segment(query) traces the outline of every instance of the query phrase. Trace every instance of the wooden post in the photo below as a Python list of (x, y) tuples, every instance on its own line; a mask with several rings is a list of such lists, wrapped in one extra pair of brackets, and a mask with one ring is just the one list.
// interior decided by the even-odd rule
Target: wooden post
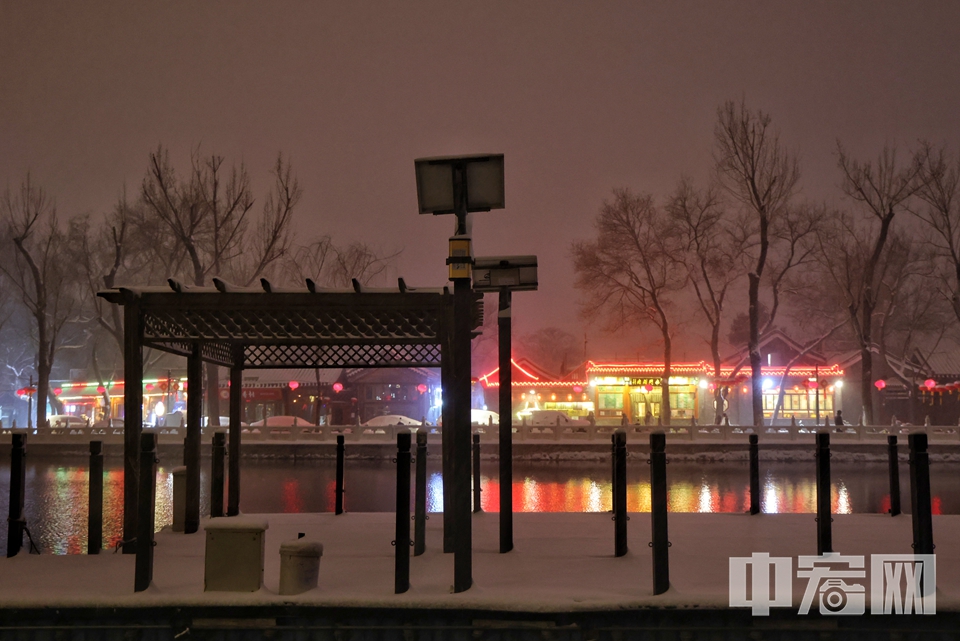
[(229, 408), (228, 479), (228, 495), (227, 516), (239, 516), (240, 488), (240, 476), (242, 404), (242, 380), (244, 349), (242, 345), (234, 345), (233, 364), (230, 370)]
[(224, 463), (226, 444), (226, 433), (218, 431), (214, 433), (212, 442), (211, 479), (211, 517), (220, 517), (224, 516)]
[(26, 434), (12, 434), (12, 441), (10, 475), (7, 557), (14, 557), (22, 548), (23, 534), (26, 525), (23, 511), (25, 500), (25, 458)]
[(817, 435), (816, 464), (817, 486), (817, 542), (818, 556), (832, 551), (832, 518), (829, 433), (820, 431)]
[(750, 514), (753, 515), (760, 513), (760, 494), (759, 471), (759, 458), (758, 435), (752, 433), (749, 437), (750, 484)]
[(142, 380), (143, 376), (142, 337), (143, 330), (141, 310), (137, 298), (131, 295), (124, 301), (124, 429), (123, 530), (122, 549), (124, 554), (132, 554), (136, 552), (136, 546), (138, 509), (140, 438), (142, 430), (142, 413), (143, 397)]
[(88, 539), (87, 554), (99, 554), (102, 547), (103, 499), (103, 464), (102, 441), (90, 441), (90, 449), (88, 495)]
[(626, 433), (621, 429), (617, 429), (614, 436), (615, 448), (615, 467), (616, 471), (615, 482), (616, 488), (614, 493), (615, 497), (614, 510), (615, 532), (615, 557), (623, 556), (628, 552), (627, 531), (627, 524), (626, 493), (625, 489), (626, 479)]
[(660, 432), (650, 434), (651, 494), (652, 541), (653, 563), (653, 591), (655, 595), (665, 593), (669, 588), (669, 549), (667, 514), (667, 486), (666, 471), (665, 434)]
[(141, 436), (141, 448), (139, 465), (140, 473), (138, 528), (136, 543), (135, 582), (135, 592), (143, 591), (147, 589), (152, 581), (154, 552), (155, 498), (156, 470), (157, 469), (156, 434), (144, 432)]
[(913, 531), (913, 554), (934, 554), (934, 548), (932, 530), (932, 513), (927, 444), (927, 433), (911, 433), (908, 437), (910, 455), (911, 500)]
[(201, 345), (195, 342), (192, 347), (192, 353), (187, 359), (188, 394), (187, 403), (187, 433), (184, 443), (184, 463), (187, 468), (186, 481), (186, 503), (184, 531), (187, 534), (199, 531), (200, 511), (200, 455), (203, 393), (203, 365), (201, 357)]
[(896, 434), (887, 436), (888, 446), (888, 463), (889, 475), (890, 497), (890, 513), (892, 517), (901, 514), (901, 503), (899, 473), (898, 448), (897, 439)]
[(498, 456), (499, 460), (499, 513), (500, 553), (510, 552), (514, 547), (513, 534), (513, 500), (512, 487), (513, 483), (512, 464), (512, 366), (511, 362), (512, 346), (512, 294), (508, 288), (500, 288), (498, 304), (498, 354), (500, 387), (498, 392), (499, 410)]
[(416, 436), (417, 448), (416, 454), (415, 493), (414, 557), (425, 553), (426, 492), (426, 477), (427, 447), (428, 433), (419, 429)]
[(400, 594), (409, 591), (410, 546), (410, 470), (411, 448), (411, 433), (407, 430), (402, 430), (397, 433), (397, 445), (398, 451), (396, 461), (397, 466), (396, 491), (396, 526), (394, 544), (395, 548), (395, 593)]
[(616, 455), (617, 449), (617, 441), (616, 432), (611, 435), (611, 512), (616, 515), (618, 500), (617, 463)]
[(344, 442), (344, 435), (337, 435), (336, 458), (336, 478), (335, 501), (335, 514), (340, 516), (343, 512), (344, 476), (344, 453), (345, 449)]
[(472, 452), (473, 474), (473, 512), (478, 513), (482, 512), (481, 501), (481, 492), (480, 459), (480, 434), (473, 434), (472, 438), (473, 444)]

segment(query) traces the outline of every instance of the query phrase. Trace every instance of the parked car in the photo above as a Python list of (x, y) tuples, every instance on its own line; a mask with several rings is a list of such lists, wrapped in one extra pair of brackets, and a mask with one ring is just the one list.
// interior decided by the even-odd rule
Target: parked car
[(313, 425), (313, 423), (301, 417), (282, 415), (268, 417), (266, 420), (261, 420), (250, 423), (249, 427), (282, 427), (301, 426), (305, 427)]
[(369, 420), (362, 425), (377, 427), (402, 425), (411, 426), (418, 426), (423, 425), (421, 421), (401, 415), (391, 414), (379, 416)]
[(106, 429), (110, 428), (115, 429), (124, 429), (124, 419), (118, 418), (111, 418), (109, 419), (102, 419), (94, 423), (91, 427), (98, 429)]
[(499, 413), (488, 410), (478, 409), (471, 409), (471, 423), (477, 425), (500, 424)]
[(575, 419), (570, 417), (564, 412), (560, 410), (535, 410), (531, 412), (526, 421), (527, 425), (538, 426), (582, 427), (590, 426), (590, 421), (583, 419)]
[(82, 428), (88, 426), (88, 420), (82, 417), (69, 415), (51, 415), (47, 417), (48, 424), (52, 428)]

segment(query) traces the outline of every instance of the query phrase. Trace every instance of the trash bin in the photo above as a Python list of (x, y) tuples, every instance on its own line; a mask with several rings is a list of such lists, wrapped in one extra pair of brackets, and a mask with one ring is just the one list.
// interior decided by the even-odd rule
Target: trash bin
[(323, 550), (322, 543), (302, 539), (298, 539), (281, 544), (280, 550), (281, 558), (279, 592), (282, 595), (298, 594), (315, 588), (318, 584), (319, 565)]
[(235, 517), (227, 519), (215, 519), (206, 526), (204, 591), (227, 591), (252, 592), (260, 589), (263, 581), (265, 533), (268, 528), (267, 522), (259, 519)]
[(175, 468), (171, 471), (173, 479), (173, 514), (172, 531), (177, 532), (184, 532), (185, 528), (186, 479), (187, 466), (180, 466)]

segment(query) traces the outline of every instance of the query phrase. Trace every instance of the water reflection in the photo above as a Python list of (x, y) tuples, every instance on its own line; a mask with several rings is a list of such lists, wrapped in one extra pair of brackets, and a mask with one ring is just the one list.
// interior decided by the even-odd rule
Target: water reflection
[[(86, 551), (88, 474), (87, 466), (36, 459), (27, 464), (26, 513), (29, 530), (42, 550), (59, 554), (78, 554)], [(248, 513), (293, 512), (333, 512), (335, 504), (335, 466), (333, 461), (243, 461), (241, 511)], [(534, 463), (516, 462), (512, 495), (515, 510), (533, 512), (603, 512), (611, 510), (612, 498), (609, 463)], [(746, 463), (674, 464), (668, 468), (668, 509), (673, 512), (726, 513), (748, 511), (750, 500)], [(890, 510), (886, 464), (882, 463), (833, 464), (832, 506), (834, 513), (881, 513)], [(765, 463), (761, 480), (761, 511), (767, 513), (811, 513), (816, 511), (816, 485), (812, 463)], [(387, 461), (348, 461), (345, 477), (344, 507), (348, 511), (392, 511), (395, 506), (395, 465)], [(104, 478), (104, 548), (113, 548), (122, 538), (123, 470), (119, 460), (107, 460)], [(934, 514), (960, 512), (960, 464), (938, 463), (931, 466), (932, 506)], [(641, 512), (650, 510), (651, 496), (647, 465), (628, 466), (627, 510)], [(172, 475), (169, 467), (157, 468), (156, 524), (158, 529), (172, 522)], [(499, 474), (496, 462), (484, 462), (481, 468), (481, 507), (488, 512), (499, 511)], [(433, 512), (443, 511), (443, 482), (438, 459), (428, 461), (427, 510)], [(0, 465), (0, 516), (8, 513), (9, 465)], [(209, 514), (209, 461), (204, 461), (201, 477), (201, 512)], [(909, 512), (909, 469), (901, 467), (901, 505)], [(5, 546), (6, 528), (0, 528), (0, 546)]]

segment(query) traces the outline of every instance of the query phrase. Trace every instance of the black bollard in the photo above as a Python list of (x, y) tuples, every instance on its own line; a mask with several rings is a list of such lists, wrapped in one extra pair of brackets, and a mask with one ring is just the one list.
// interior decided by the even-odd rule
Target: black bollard
[(139, 476), (138, 507), (135, 572), (135, 592), (146, 590), (152, 581), (154, 554), (155, 496), (157, 463), (156, 434), (150, 433), (141, 433), (141, 440)]
[(215, 432), (213, 436), (212, 449), (211, 474), (212, 478), (211, 499), (211, 517), (220, 517), (224, 516), (224, 484), (226, 441), (226, 434), (223, 432)]
[(627, 531), (626, 486), (626, 433), (619, 428), (614, 434), (615, 452), (615, 481), (614, 500), (615, 544), (615, 557), (623, 556), (628, 552)]
[(472, 438), (473, 446), (472, 452), (473, 472), (473, 512), (476, 513), (482, 512), (481, 501), (480, 462), (480, 434), (473, 434)]
[(19, 552), (22, 546), (24, 529), (26, 524), (23, 512), (25, 499), (25, 456), (26, 434), (12, 434), (12, 441), (10, 476), (10, 488), (8, 530), (7, 557), (13, 557)]
[(830, 437), (828, 432), (821, 432), (816, 435), (817, 512), (817, 543), (818, 555), (832, 552), (832, 516), (830, 462), (830, 446), (829, 441)]
[(934, 554), (934, 547), (932, 533), (931, 493), (929, 474), (929, 463), (927, 447), (927, 435), (923, 433), (914, 433), (908, 435), (908, 442), (910, 453), (911, 502), (913, 529), (913, 554)]
[(611, 435), (611, 512), (615, 514), (617, 510), (617, 505), (618, 501), (617, 496), (618, 489), (617, 476), (617, 465), (616, 461), (617, 443), (616, 432)]
[(337, 435), (336, 457), (336, 474), (335, 505), (335, 515), (343, 514), (344, 475), (344, 435)]
[(419, 556), (425, 552), (426, 491), (426, 477), (427, 445), (428, 433), (421, 430), (416, 435), (417, 448), (415, 460), (416, 464), (415, 479), (414, 556)]
[(397, 444), (398, 452), (396, 461), (397, 467), (396, 500), (396, 531), (394, 543), (396, 549), (395, 554), (395, 593), (405, 593), (409, 588), (410, 550), (410, 480), (411, 436), (410, 431), (404, 430), (397, 433)]
[(759, 471), (759, 456), (758, 435), (752, 433), (749, 437), (750, 489), (750, 514), (755, 515), (760, 513), (760, 494)]
[(890, 500), (890, 513), (892, 517), (901, 514), (901, 503), (898, 456), (897, 436), (891, 435), (887, 437), (888, 442), (889, 468)]
[(87, 554), (100, 554), (102, 545), (103, 501), (103, 464), (102, 441), (90, 441), (90, 452), (88, 492), (88, 539)]
[(669, 588), (669, 549), (667, 514), (667, 490), (665, 442), (665, 434), (660, 432), (650, 434), (651, 494), (652, 541), (651, 545), (653, 553), (653, 591), (655, 595), (665, 593)]

